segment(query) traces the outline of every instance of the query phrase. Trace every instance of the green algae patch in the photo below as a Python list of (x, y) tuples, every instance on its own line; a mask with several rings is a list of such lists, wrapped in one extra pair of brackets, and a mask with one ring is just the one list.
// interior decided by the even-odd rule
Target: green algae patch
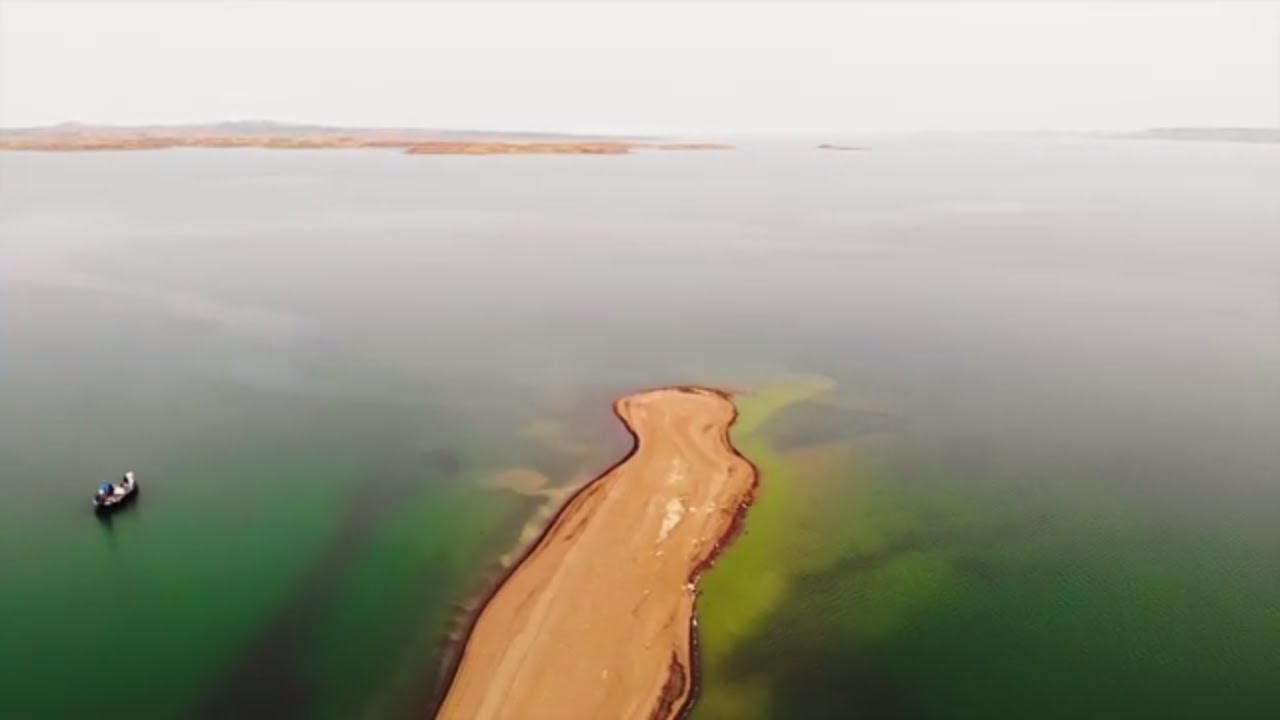
[[(742, 534), (703, 579), (698, 607), (701, 689), (692, 717), (702, 719), (775, 717), (779, 711), (775, 682), (778, 668), (754, 662), (767, 645), (781, 649), (788, 641), (780, 616), (792, 623), (815, 624), (852, 646), (893, 634), (955, 581), (956, 571), (948, 557), (927, 553), (935, 518), (945, 516), (956, 534), (963, 536), (971, 526), (979, 536), (991, 516), (990, 508), (967, 496), (937, 494), (931, 483), (899, 485), (892, 470), (875, 463), (877, 440), (859, 440), (856, 432), (817, 443), (783, 449), (775, 433), (778, 417), (827, 404), (830, 381), (808, 380), (796, 384), (775, 386), (739, 399), (740, 421), (734, 432), (735, 446), (758, 467), (761, 477), (758, 497), (748, 513)], [(848, 607), (860, 606), (864, 612), (851, 616)]]
[(786, 594), (788, 534), (798, 521), (803, 504), (785, 459), (774, 448), (763, 430), (771, 419), (787, 407), (807, 401), (829, 391), (835, 384), (827, 378), (803, 378), (735, 397), (739, 414), (732, 433), (736, 449), (755, 464), (761, 479), (756, 498), (744, 523), (743, 532), (701, 581), (698, 608), (699, 658), (704, 686), (696, 708), (716, 707), (724, 717), (752, 717), (752, 708), (765, 707), (764, 697), (754, 697), (750, 688), (736, 687), (730, 692), (727, 684), (717, 681), (718, 670), (737, 642), (750, 636)]
[[(1044, 519), (1037, 504), (997, 497), (974, 477), (954, 477), (945, 485), (937, 469), (883, 465), (873, 469), (873, 490), (862, 505), (845, 503), (850, 524), (872, 527), (842, 549), (837, 560), (815, 571), (788, 573), (785, 594), (749, 637), (739, 639), (718, 667), (719, 675), (704, 680), (706, 705), (695, 709), (695, 718), (782, 717), (1119, 717), (1132, 708), (1187, 709), (1169, 717), (1258, 717), (1257, 708), (1274, 707), (1274, 682), (1268, 679), (1280, 652), (1262, 640), (1280, 630), (1280, 616), (1257, 612), (1275, 592), (1275, 577), (1245, 544), (1154, 535), (1140, 508), (1126, 507), (1131, 523), (1122, 524), (1110, 501), (1061, 495), (1045, 503), (1059, 507), (1060, 516)], [(1215, 676), (1190, 659), (1204, 656), (1222, 663)], [(748, 692), (750, 705), (734, 705)]]
[[(1274, 707), (1275, 685), (1267, 677), (1280, 655), (1274, 645), (1253, 638), (1275, 637), (1280, 615), (1257, 610), (1274, 606), (1275, 578), (1253, 543), (1168, 535), (1147, 509), (1107, 494), (1101, 478), (1011, 493), (1006, 479), (960, 471), (914, 453), (909, 442), (857, 442), (839, 452), (837, 445), (780, 452), (772, 436), (759, 431), (738, 446), (764, 470), (762, 490), (782, 488), (780, 501), (747, 519), (746, 533), (707, 577), (698, 615), (702, 655), (700, 696), (691, 716), (697, 720), (790, 717), (1117, 717), (1134, 707), (1187, 708), (1186, 717), (1212, 715), (1216, 708), (1233, 717), (1257, 717), (1257, 708)], [(1213, 657), (1221, 669), (1209, 675), (1195, 657)]]
[(764, 431), (745, 438), (738, 447), (759, 465), (762, 475), (761, 500), (748, 517), (745, 534), (707, 577), (699, 607), (702, 688), (692, 716), (701, 719), (780, 717), (790, 708), (790, 689), (806, 682), (779, 669), (776, 658), (788, 657), (809, 676), (847, 673), (875, 687), (878, 669), (859, 673), (861, 648), (874, 647), (911, 630), (911, 622), (970, 575), (981, 575), (983, 567), (958, 563), (955, 553), (969, 547), (985, 548), (1006, 532), (1020, 536), (1027, 529), (1022, 525), (1002, 526), (997, 512), (978, 495), (939, 493), (929, 477), (913, 483), (874, 461), (876, 447), (850, 441), (783, 453), (778, 451)]
[(770, 420), (787, 407), (813, 399), (833, 389), (836, 385), (831, 379), (820, 376), (810, 376), (789, 380), (783, 383), (768, 386), (757, 391), (736, 396), (734, 400), (738, 410), (738, 416), (733, 429), (734, 441), (749, 440)]

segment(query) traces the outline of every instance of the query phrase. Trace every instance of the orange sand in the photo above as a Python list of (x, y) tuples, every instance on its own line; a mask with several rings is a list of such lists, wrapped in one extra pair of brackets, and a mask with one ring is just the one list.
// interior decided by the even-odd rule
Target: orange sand
[(408, 147), (406, 151), (410, 154), (485, 155), (514, 154), (572, 154), (607, 155), (628, 154), (638, 145), (632, 143), (611, 141), (607, 142), (505, 142), (499, 141), (473, 142), (440, 141), (417, 143)]
[(555, 719), (666, 720), (677, 717), (688, 703), (693, 685), (690, 659), (696, 580), (734, 531), (756, 488), (756, 470), (731, 447), (728, 434), (737, 412), (727, 395), (701, 388), (670, 388), (632, 394), (615, 403), (615, 411), (636, 437), (637, 445), (628, 458), (574, 495), (540, 539), (485, 604), (467, 638), (460, 662), (438, 715), (442, 720)]

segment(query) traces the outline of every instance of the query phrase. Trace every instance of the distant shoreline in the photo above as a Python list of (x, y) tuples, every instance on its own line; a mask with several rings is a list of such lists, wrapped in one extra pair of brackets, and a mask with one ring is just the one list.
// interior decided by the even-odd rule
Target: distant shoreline
[(0, 150), (39, 152), (118, 152), (193, 148), (208, 149), (336, 150), (363, 149), (397, 149), (412, 155), (537, 155), (556, 154), (579, 155), (625, 155), (640, 150), (680, 151), (707, 150), (730, 150), (733, 146), (710, 143), (576, 142), (421, 141), (395, 138), (309, 137), (304, 138), (269, 136), (262, 137), (212, 136), (183, 138), (146, 136), (106, 138), (90, 136), (77, 138), (0, 138)]
[(268, 123), (224, 123), (209, 125), (143, 126), (127, 127), (66, 124), (46, 127), (0, 130), (0, 150), (46, 152), (83, 152), (161, 150), (178, 148), (314, 150), (323, 149), (394, 149), (417, 155), (490, 155), (545, 154), (612, 155), (628, 154), (638, 150), (727, 150), (732, 146), (705, 142), (677, 142), (640, 138), (553, 134), (404, 129), (349, 128)]
[(1216, 142), (1256, 143), (1280, 143), (1280, 128), (1210, 128), (1183, 127), (1179, 128), (1156, 128), (1118, 136), (1125, 139), (1147, 139)]

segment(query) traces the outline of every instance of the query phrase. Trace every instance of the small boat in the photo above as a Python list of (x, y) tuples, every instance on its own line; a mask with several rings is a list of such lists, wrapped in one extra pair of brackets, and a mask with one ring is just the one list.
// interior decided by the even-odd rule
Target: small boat
[(124, 474), (121, 482), (117, 484), (107, 483), (102, 484), (93, 498), (93, 503), (96, 511), (105, 512), (119, 508), (135, 498), (138, 492), (138, 484), (133, 472), (129, 471)]

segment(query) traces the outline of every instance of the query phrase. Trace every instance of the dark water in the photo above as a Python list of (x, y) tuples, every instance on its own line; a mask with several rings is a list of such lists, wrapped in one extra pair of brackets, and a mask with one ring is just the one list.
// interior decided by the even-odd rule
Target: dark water
[[(626, 446), (607, 409), (610, 397), (641, 385), (702, 382), (745, 388), (787, 387), (797, 375), (828, 377), (828, 392), (782, 408), (741, 440), (766, 468), (764, 495), (743, 539), (709, 577), (703, 603), (705, 681), (697, 718), (1275, 717), (1280, 710), (1280, 234), (1280, 149), (1225, 143), (867, 139), (868, 153), (821, 153), (804, 144), (624, 157), (417, 158), (390, 152), (167, 152), (0, 156), (0, 715), (12, 717), (407, 717), (426, 709), (461, 604), (485, 586), (537, 503), (489, 485), (501, 470), (532, 467), (563, 483), (606, 467)], [(143, 487), (139, 505), (103, 524), (87, 508), (94, 486), (132, 467)], [(117, 695), (121, 668), (147, 679), (143, 690)]]

